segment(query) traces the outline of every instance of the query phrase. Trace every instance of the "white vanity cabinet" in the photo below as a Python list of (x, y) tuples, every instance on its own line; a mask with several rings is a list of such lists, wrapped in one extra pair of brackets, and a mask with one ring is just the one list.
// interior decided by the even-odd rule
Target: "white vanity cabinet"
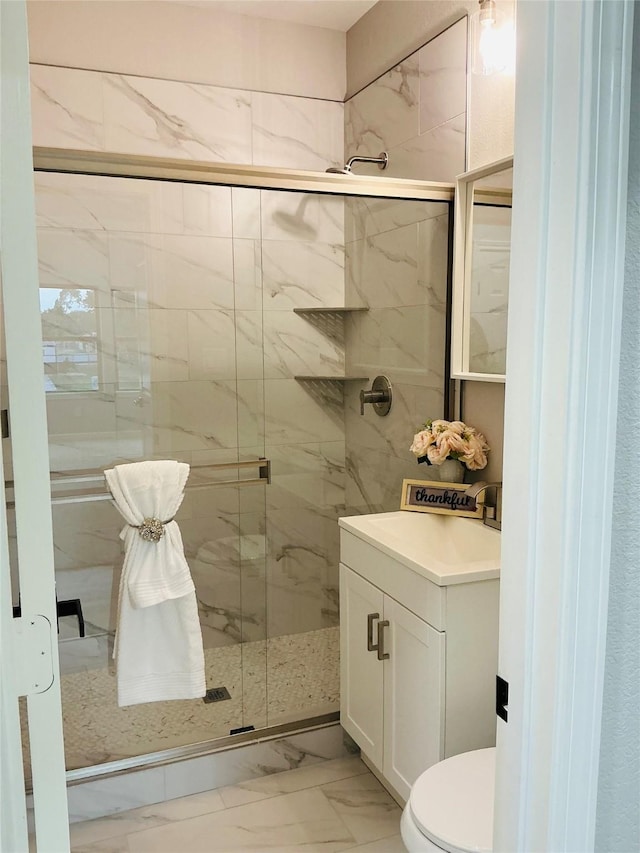
[[(468, 564), (461, 573), (459, 565), (441, 563), (436, 571), (416, 565), (405, 529), (395, 542), (392, 522), (382, 533), (375, 523), (401, 513), (340, 519), (341, 535), (340, 593), (341, 609), (341, 724), (360, 747), (364, 758), (398, 800), (407, 800), (412, 783), (426, 768), (448, 756), (495, 744), (495, 677), (497, 669), (498, 592), (499, 556), (493, 567), (484, 559), (474, 572)], [(420, 517), (409, 523), (421, 527), (431, 524)], [(496, 544), (499, 553), (499, 534), (490, 530)], [(458, 519), (474, 526), (480, 522)], [(443, 520), (430, 525), (442, 528)]]

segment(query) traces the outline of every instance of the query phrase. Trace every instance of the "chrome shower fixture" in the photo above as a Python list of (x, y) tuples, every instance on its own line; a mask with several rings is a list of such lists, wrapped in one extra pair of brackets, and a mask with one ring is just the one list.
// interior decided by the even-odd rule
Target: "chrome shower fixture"
[(351, 174), (353, 164), (357, 162), (372, 163), (378, 164), (380, 170), (384, 170), (388, 164), (388, 156), (387, 152), (381, 152), (378, 157), (354, 156), (349, 159), (343, 168), (330, 167), (326, 171), (327, 173), (338, 174)]

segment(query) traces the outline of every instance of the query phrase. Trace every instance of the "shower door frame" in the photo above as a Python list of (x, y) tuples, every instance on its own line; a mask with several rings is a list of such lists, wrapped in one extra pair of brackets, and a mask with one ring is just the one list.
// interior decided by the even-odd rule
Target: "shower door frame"
[(99, 152), (36, 146), (33, 150), (34, 171), (51, 172), (217, 185), (335, 195), (393, 198), (411, 201), (454, 202), (454, 183), (432, 182), (358, 175), (335, 174), (279, 168), (249, 166), (233, 164)]
[[(33, 147), (33, 172), (94, 176), (234, 187), (335, 196), (375, 198), (450, 204), (449, 232), (451, 236), (453, 224), (453, 206), (455, 187), (453, 183), (418, 181), (377, 176), (373, 177), (350, 174), (338, 174), (155, 157), (46, 147)], [(265, 727), (251, 732), (222, 737), (66, 771), (67, 784), (75, 785), (90, 779), (106, 778), (119, 773), (159, 766), (214, 753), (258, 740), (265, 741), (291, 733), (332, 725), (339, 721), (339, 711)], [(451, 270), (449, 266), (447, 289), (448, 293), (446, 320), (447, 336), (445, 359), (448, 366), (449, 355)], [(445, 372), (445, 409), (448, 405), (449, 370), (447, 365)]]

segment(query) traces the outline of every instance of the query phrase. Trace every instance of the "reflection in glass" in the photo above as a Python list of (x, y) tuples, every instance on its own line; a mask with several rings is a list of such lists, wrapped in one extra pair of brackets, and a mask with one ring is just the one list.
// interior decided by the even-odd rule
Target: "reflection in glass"
[(452, 328), (452, 378), (504, 383), (506, 372), (506, 353), (513, 170), (513, 158), (509, 157), (459, 176), (456, 183), (455, 252), (453, 273)]
[(469, 370), (474, 373), (504, 374), (506, 370), (506, 347), (511, 225), (511, 207), (474, 204), (470, 293), (470, 319)]
[(40, 302), (43, 340), (42, 347), (45, 376), (45, 392), (98, 391), (99, 375), (95, 295), (93, 290), (76, 288), (64, 289), (41, 287), (40, 292)]

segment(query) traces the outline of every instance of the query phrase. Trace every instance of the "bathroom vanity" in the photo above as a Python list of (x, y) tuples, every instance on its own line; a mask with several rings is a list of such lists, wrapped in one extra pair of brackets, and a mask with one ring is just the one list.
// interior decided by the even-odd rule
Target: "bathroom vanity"
[(500, 534), (474, 519), (401, 511), (340, 519), (341, 683), (341, 724), (361, 748), (363, 758), (398, 801), (405, 802), (414, 781), (425, 769), (448, 756), (495, 744), (495, 681), (497, 669), (500, 550)]

